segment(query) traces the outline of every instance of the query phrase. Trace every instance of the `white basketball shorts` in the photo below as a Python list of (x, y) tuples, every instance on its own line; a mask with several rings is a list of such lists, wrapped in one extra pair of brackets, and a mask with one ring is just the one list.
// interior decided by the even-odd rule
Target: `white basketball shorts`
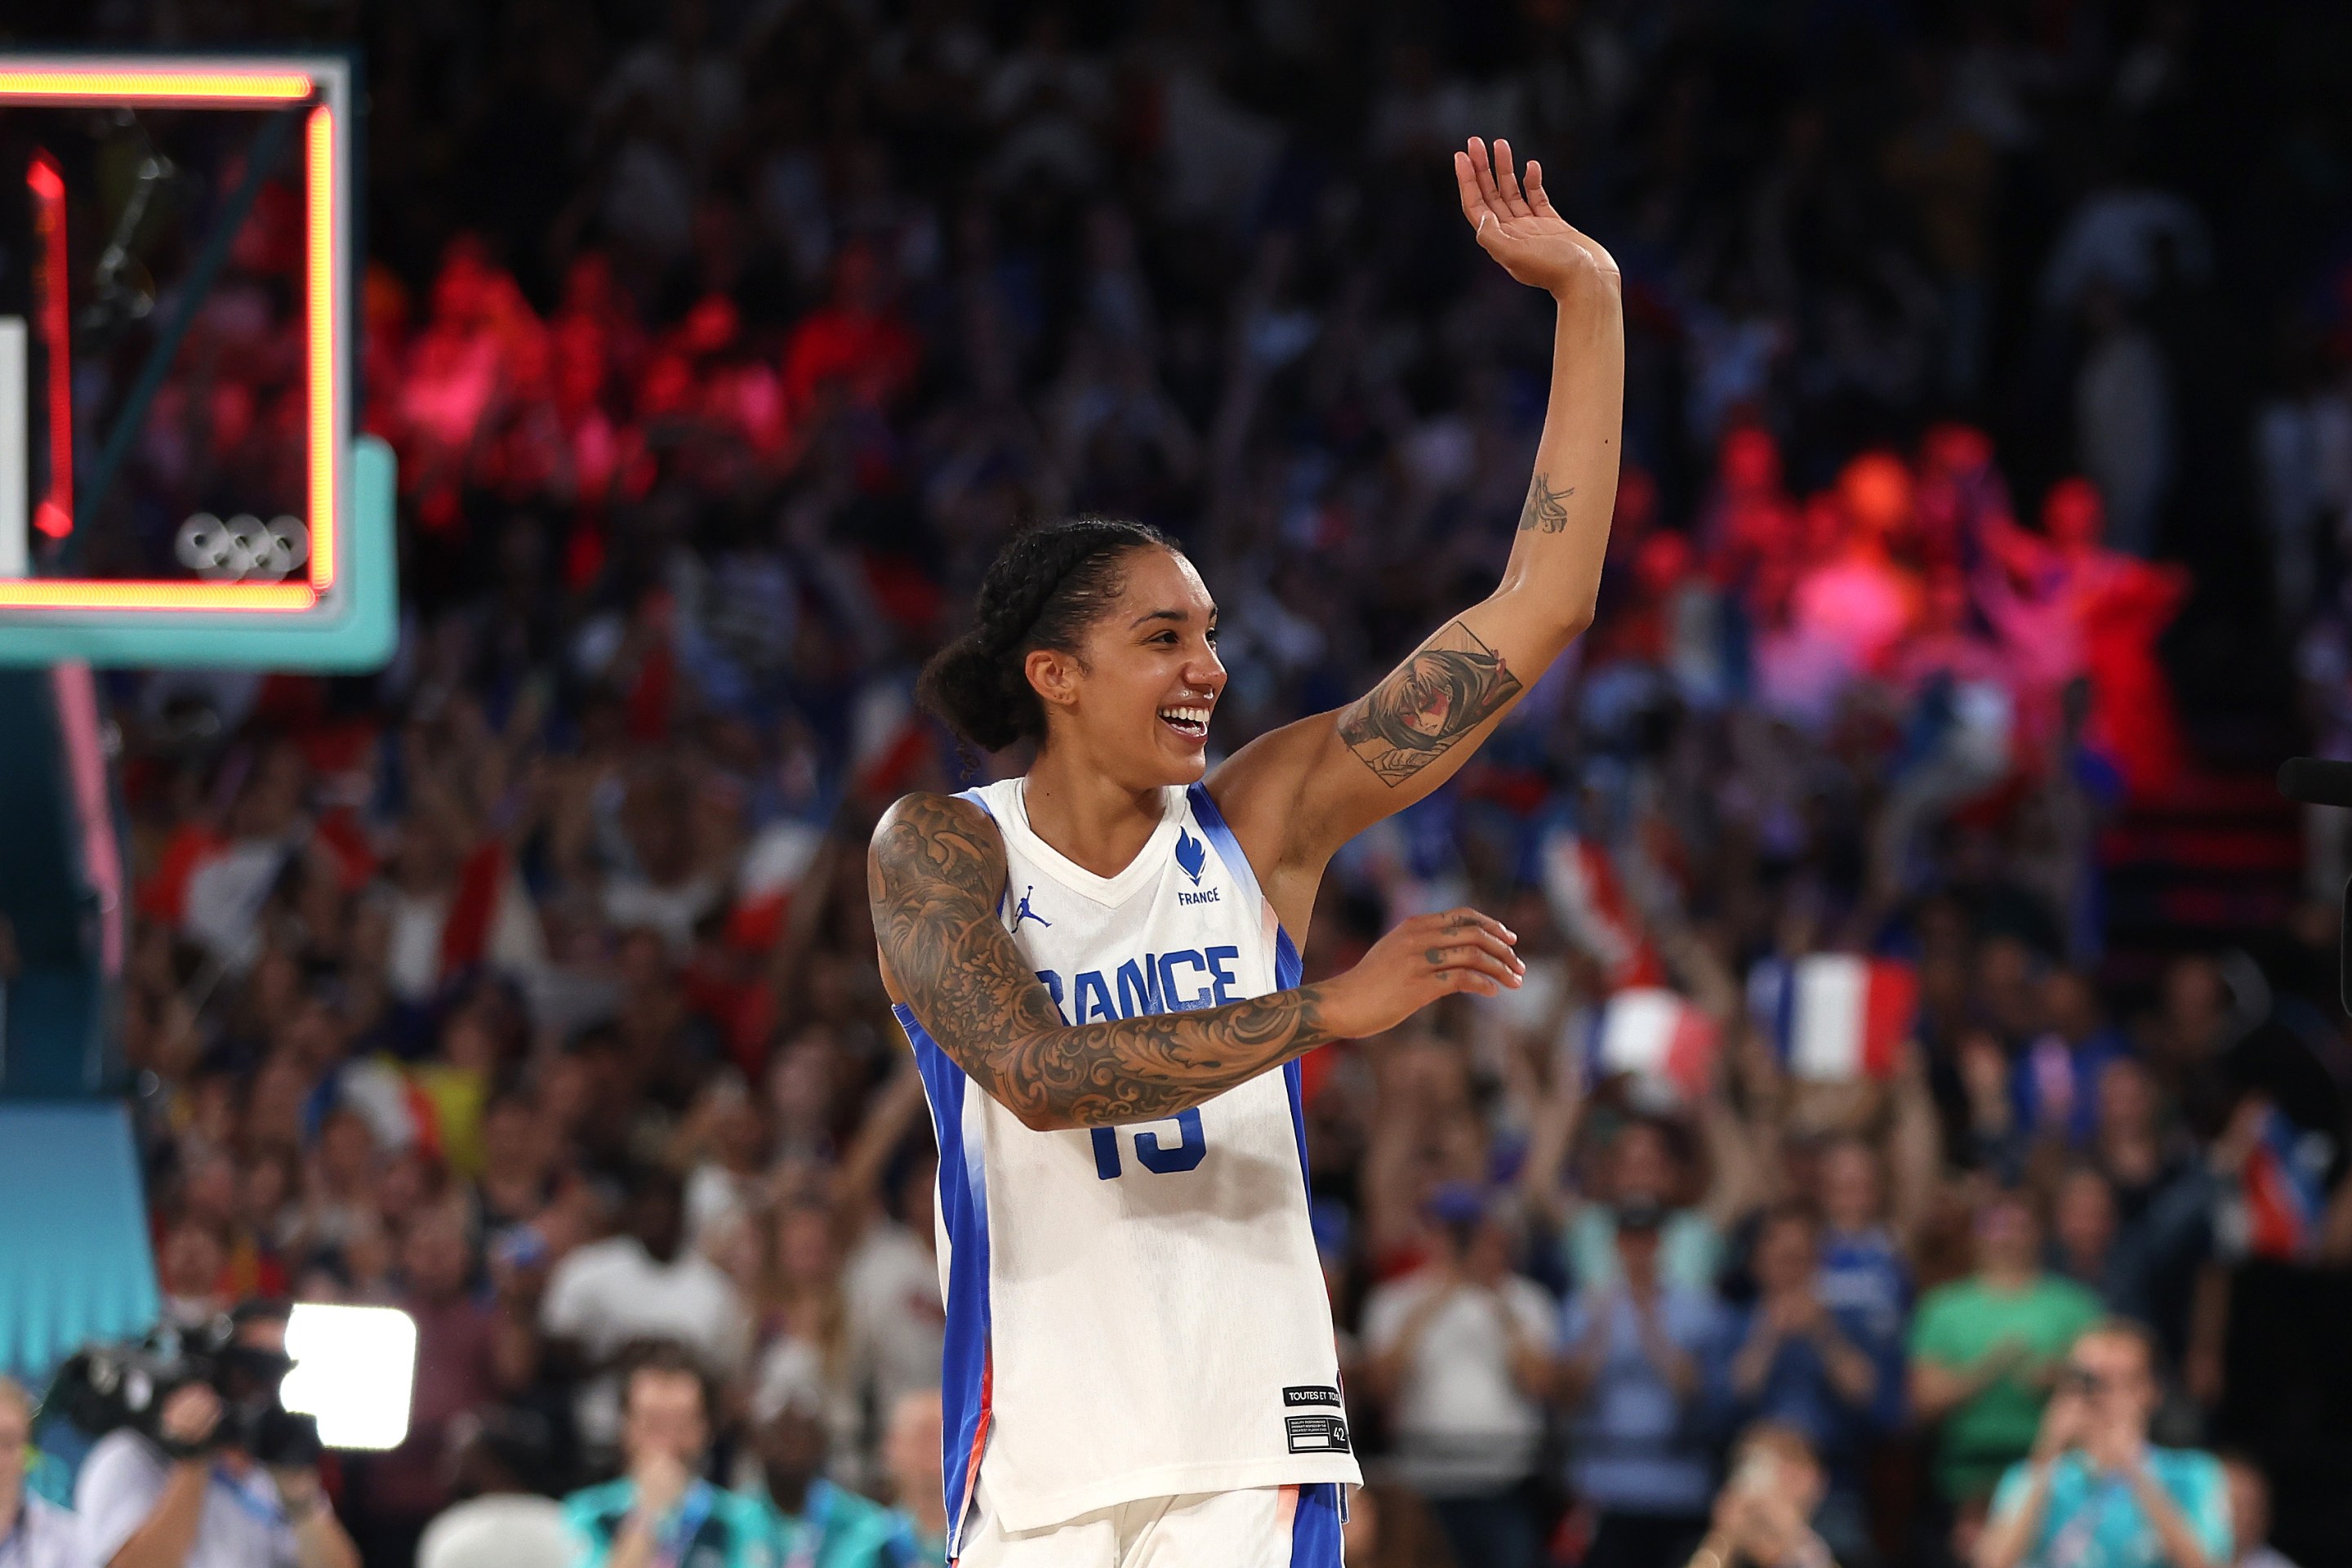
[(962, 1552), (953, 1560), (953, 1568), (1342, 1568), (1340, 1488), (1335, 1483), (1286, 1486), (1141, 1500), (1092, 1512), (1051, 1527), (1018, 1532), (1001, 1530), (991, 1508), (984, 1475), (978, 1486)]

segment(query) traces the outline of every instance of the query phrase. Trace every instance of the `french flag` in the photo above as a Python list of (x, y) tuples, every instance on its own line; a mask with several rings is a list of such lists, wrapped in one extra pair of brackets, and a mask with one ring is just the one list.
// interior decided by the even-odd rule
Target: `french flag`
[(793, 899), (824, 842), (824, 833), (818, 825), (793, 818), (780, 818), (760, 830), (744, 852), (739, 872), (736, 901), (730, 914), (728, 931), (732, 945), (758, 952), (772, 946), (782, 931)]
[(1717, 1047), (1717, 1031), (1713, 1018), (1678, 994), (1658, 986), (1641, 986), (1616, 992), (1595, 1012), (1588, 1042), (1589, 1074), (1594, 1081), (1620, 1073), (1670, 1090), (1685, 1101), (1702, 1096), (1711, 1078)]
[(2324, 1176), (2328, 1161), (2326, 1138), (2305, 1132), (2273, 1106), (2263, 1109), (2260, 1131), (2242, 1170), (2241, 1184), (2247, 1226), (2246, 1245), (2252, 1257), (2292, 1261), (2307, 1257), (2325, 1202)]
[(1836, 1082), (1893, 1077), (1917, 1013), (1918, 982), (1912, 965), (1898, 961), (1844, 954), (1814, 954), (1792, 961), (1766, 961), (1750, 974), (1749, 1006), (1757, 1026), (1774, 1041), (1790, 1075), (1802, 1081)]
[(1567, 940), (1591, 956), (1601, 966), (1612, 990), (1662, 986), (1666, 977), (1664, 963), (1648, 938), (1605, 847), (1564, 827), (1548, 836), (1541, 852), (1542, 884), (1553, 916)]

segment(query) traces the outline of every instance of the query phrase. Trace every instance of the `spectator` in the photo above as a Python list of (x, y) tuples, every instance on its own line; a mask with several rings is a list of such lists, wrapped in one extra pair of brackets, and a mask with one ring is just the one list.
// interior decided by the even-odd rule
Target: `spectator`
[(1398, 1477), (1427, 1499), (1458, 1560), (1510, 1568), (1532, 1568), (1541, 1547), (1539, 1521), (1527, 1492), (1534, 1475), (1552, 1374), (1552, 1302), (1540, 1288), (1510, 1268), (1510, 1235), (1486, 1192), (1460, 1184), (1441, 1188), (1427, 1205), (1433, 1254), (1420, 1270), (1374, 1289), (1363, 1311), (1363, 1385), (1388, 1408)]
[[(736, 1285), (706, 1257), (683, 1248), (683, 1202), (680, 1184), (666, 1171), (640, 1173), (625, 1205), (623, 1234), (580, 1247), (555, 1266), (540, 1310), (544, 1332), (589, 1372), (603, 1373), (627, 1345), (643, 1340), (669, 1339), (686, 1346), (712, 1376), (731, 1376), (745, 1365), (749, 1323)], [(616, 1384), (606, 1375), (584, 1385), (578, 1418), (583, 1434), (592, 1441), (609, 1441), (616, 1433)]]
[(496, 1311), (467, 1290), (473, 1262), (461, 1213), (445, 1203), (421, 1212), (411, 1220), (399, 1249), (405, 1286), (396, 1302), (416, 1323), (417, 1349), (407, 1436), (395, 1450), (362, 1461), (367, 1526), (356, 1533), (368, 1568), (404, 1564), (414, 1558), (425, 1525), (449, 1505), (458, 1422), (519, 1382), (500, 1363)]
[(79, 1522), (71, 1511), (39, 1495), (28, 1486), (30, 1464), (37, 1451), (32, 1447), (32, 1404), (23, 1388), (11, 1379), (0, 1375), (0, 1561), (27, 1568), (90, 1568), (95, 1560), (89, 1554)]
[[(1606, 1201), (1572, 1203), (1563, 1240), (1570, 1275), (1580, 1287), (1603, 1287), (1616, 1279), (1618, 1253), (1612, 1239), (1616, 1205), (1651, 1205), (1661, 1212), (1660, 1260), (1665, 1280), (1691, 1291), (1711, 1289), (1721, 1260), (1722, 1230), (1743, 1206), (1743, 1195), (1735, 1184), (1732, 1160), (1716, 1161), (1716, 1184), (1700, 1205), (1685, 1202), (1691, 1177), (1680, 1128), (1654, 1117), (1627, 1121), (1607, 1145), (1603, 1155)], [(1725, 1112), (1710, 1106), (1706, 1125), (1716, 1133)]]
[(2236, 1551), (2232, 1568), (2296, 1568), (2268, 1542), (2272, 1505), (2268, 1480), (2263, 1470), (2244, 1455), (2224, 1455), (2221, 1460), (2228, 1493), (2231, 1536)]
[(1969, 1277), (1931, 1290), (1921, 1301), (1910, 1335), (1910, 1402), (1917, 1419), (1938, 1426), (1935, 1479), (1946, 1500), (1956, 1504), (1981, 1499), (2032, 1447), (2048, 1395), (2071, 1344), (2102, 1315), (2097, 1299), (2080, 1286), (2045, 1274), (2041, 1262), (2041, 1225), (2029, 1197), (2019, 1191), (1991, 1193), (1978, 1206), (1973, 1219), (1977, 1270)]
[(1871, 1559), (1845, 1552), (1835, 1552), (1811, 1522), (1827, 1491), (1826, 1478), (1810, 1446), (1795, 1429), (1761, 1422), (1746, 1429), (1731, 1450), (1729, 1478), (1715, 1502), (1708, 1533), (1690, 1558), (1690, 1568), (1851, 1568)]
[(2060, 1179), (2053, 1203), (2053, 1271), (2096, 1295), (2110, 1312), (2133, 1315), (2135, 1304), (2127, 1283), (2120, 1278), (2116, 1245), (2117, 1225), (2114, 1194), (2103, 1173), (2094, 1167), (2071, 1166)]
[(2041, 981), (2039, 999), (2044, 1031), (2025, 1045), (2012, 1065), (2012, 1090), (2019, 1123), (2030, 1138), (2055, 1137), (2078, 1149), (2095, 1139), (2099, 1119), (2100, 1085), (2107, 1062), (2130, 1053), (2129, 1040), (2103, 1020), (2095, 990), (2085, 977), (2074, 970), (2054, 969)]
[(484, 1415), (454, 1422), (451, 1493), (458, 1500), (426, 1526), (416, 1550), (416, 1568), (572, 1568), (575, 1547), (561, 1505), (541, 1493), (551, 1468), (548, 1435), (541, 1421), (495, 1408)]
[(703, 1475), (711, 1435), (709, 1385), (695, 1354), (677, 1342), (650, 1342), (633, 1353), (622, 1374), (622, 1424), (620, 1447), (625, 1471), (619, 1479), (571, 1495), (563, 1503), (566, 1525), (573, 1543), (573, 1568), (645, 1568), (706, 1556), (722, 1568), (751, 1568), (768, 1561), (770, 1528), (759, 1503), (712, 1485)]
[(1726, 1359), (1716, 1380), (1739, 1425), (1765, 1422), (1801, 1436), (1823, 1479), (1818, 1524), (1841, 1561), (1851, 1565), (1867, 1546), (1868, 1533), (1863, 1505), (1865, 1458), (1872, 1437), (1895, 1426), (1902, 1412), (1900, 1341), (1880, 1329), (1865, 1310), (1829, 1307), (1821, 1295), (1817, 1222), (1809, 1210), (1785, 1206), (1767, 1214), (1756, 1236), (1751, 1267), (1759, 1288), (1755, 1304), (1730, 1317), (1720, 1348)]
[(748, 1491), (762, 1502), (775, 1561), (810, 1563), (814, 1568), (903, 1568), (916, 1561), (914, 1531), (905, 1516), (831, 1483), (823, 1474), (828, 1446), (824, 1394), (811, 1356), (770, 1363), (751, 1403), (758, 1474)]
[(2112, 1319), (2080, 1335), (2066, 1359), (2058, 1389), (2043, 1410), (2030, 1458), (2012, 1466), (2001, 1480), (1976, 1557), (1978, 1568), (2056, 1568), (2060, 1563), (2093, 1561), (2130, 1568), (2222, 1568), (2233, 1560), (2229, 1489), (2221, 1463), (2202, 1452), (2150, 1447), (2147, 1426), (2158, 1401), (2155, 1342), (2144, 1329)]
[(1821, 1151), (1816, 1176), (1820, 1215), (1818, 1292), (1823, 1304), (1833, 1311), (1857, 1313), (1873, 1336), (1898, 1340), (1911, 1310), (1912, 1287), (1906, 1247), (1885, 1218), (1884, 1168), (1874, 1148), (1864, 1140), (1850, 1136), (1834, 1139)]
[[(194, 1383), (175, 1389), (163, 1402), (158, 1425), (162, 1443), (128, 1426), (102, 1436), (84, 1461), (76, 1481), (75, 1499), (89, 1561), (111, 1568), (359, 1568), (358, 1551), (336, 1517), (314, 1465), (263, 1465), (244, 1449), (214, 1441), (224, 1413), (223, 1398), (209, 1384)], [(236, 1346), (259, 1358), (283, 1357), (285, 1317), (278, 1309), (252, 1305), (238, 1311)]]
[(1599, 1516), (1587, 1562), (1591, 1568), (1618, 1568), (1679, 1561), (1706, 1528), (1712, 1470), (1703, 1428), (1705, 1365), (1719, 1336), (1719, 1310), (1712, 1296), (1664, 1280), (1660, 1234), (1667, 1216), (1654, 1202), (1633, 1199), (1613, 1214), (1619, 1267), (1612, 1284), (1581, 1286), (1565, 1306), (1561, 1329), (1560, 1397), (1571, 1413), (1571, 1484)]
[(936, 1388), (904, 1394), (891, 1411), (884, 1439), (885, 1463), (891, 1479), (894, 1505), (910, 1522), (916, 1562), (925, 1564), (945, 1562), (949, 1524), (942, 1472), (942, 1402), (940, 1391)]

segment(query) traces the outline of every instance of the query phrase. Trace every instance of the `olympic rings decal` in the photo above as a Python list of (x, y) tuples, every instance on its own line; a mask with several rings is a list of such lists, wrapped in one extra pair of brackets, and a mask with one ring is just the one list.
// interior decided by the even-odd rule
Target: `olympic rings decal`
[(225, 522), (212, 514), (200, 512), (190, 517), (180, 528), (174, 547), (178, 560), (185, 566), (209, 581), (278, 581), (307, 563), (310, 552), (310, 533), (302, 520), (284, 514), (265, 522), (252, 514), (237, 514)]

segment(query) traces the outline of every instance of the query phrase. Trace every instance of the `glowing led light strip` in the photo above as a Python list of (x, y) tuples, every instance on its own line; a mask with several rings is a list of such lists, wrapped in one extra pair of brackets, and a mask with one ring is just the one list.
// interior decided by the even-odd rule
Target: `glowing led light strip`
[(336, 348), (338, 331), (334, 241), (337, 195), (332, 113), (323, 103), (310, 111), (307, 124), (307, 225), (306, 311), (310, 434), (310, 584), (321, 595), (334, 583), (337, 568), (336, 501), (341, 493), (340, 416)]
[(47, 491), (35, 508), (32, 522), (39, 532), (54, 541), (73, 531), (73, 454), (71, 423), (68, 243), (64, 182), (58, 165), (46, 151), (37, 151), (28, 163), (26, 179), (35, 205), (36, 241), (40, 249), (36, 321), (47, 364), (49, 468)]
[(215, 610), (301, 612), (315, 606), (319, 595), (306, 584), (235, 584), (189, 583), (163, 580), (59, 579), (23, 579), (0, 583), (0, 607), (17, 609), (156, 610), (161, 611)]
[(0, 68), (0, 100), (25, 104), (133, 100), (146, 104), (167, 103), (197, 106), (299, 102), (313, 94), (314, 82), (301, 72), (212, 70), (98, 68), (60, 65)]
[[(25, 579), (0, 581), (0, 609), (222, 611), (298, 614), (312, 609), (335, 580), (338, 550), (336, 521), (343, 464), (336, 434), (341, 430), (341, 395), (335, 351), (340, 318), (334, 248), (338, 189), (333, 113), (323, 102), (310, 111), (306, 123), (306, 369), (310, 446), (308, 488), (311, 544), (308, 583), (227, 584), (160, 580)], [(0, 68), (0, 103), (65, 104), (95, 101), (226, 108), (299, 103), (319, 92), (317, 80), (305, 72), (221, 68), (133, 69), (43, 65)]]

